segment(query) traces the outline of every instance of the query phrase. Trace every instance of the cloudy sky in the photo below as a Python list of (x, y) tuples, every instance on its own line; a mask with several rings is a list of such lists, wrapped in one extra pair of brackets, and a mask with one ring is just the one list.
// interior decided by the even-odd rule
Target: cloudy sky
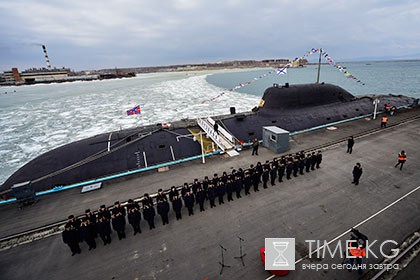
[(336, 60), (397, 57), (404, 58), (420, 57), (420, 2), (416, 0), (329, 0), (129, 0), (74, 0), (70, 1), (56, 0), (0, 0), (0, 72), (16, 66), (21, 69), (44, 66), (45, 62), (40, 44), (46, 45), (52, 65), (58, 67), (66, 66), (75, 70), (211, 62), (240, 59), (291, 58), (305, 54), (312, 47), (322, 47)]

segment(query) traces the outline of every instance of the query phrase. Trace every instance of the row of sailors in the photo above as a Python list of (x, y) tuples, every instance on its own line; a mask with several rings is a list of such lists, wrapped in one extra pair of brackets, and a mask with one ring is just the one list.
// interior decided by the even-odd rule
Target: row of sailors
[[(216, 173), (211, 180), (207, 176), (201, 182), (196, 178), (192, 184), (185, 183), (180, 189), (174, 186), (167, 192), (159, 189), (155, 199), (157, 212), (161, 217), (163, 225), (169, 224), (170, 201), (177, 220), (182, 219), (182, 210), (183, 206), (187, 207), (189, 216), (194, 215), (194, 208), (195, 204), (199, 205), (200, 212), (205, 211), (204, 204), (207, 199), (211, 208), (216, 207), (216, 199), (219, 205), (224, 204), (225, 195), (228, 201), (233, 201), (234, 194), (239, 199), (243, 190), (248, 196), (252, 187), (254, 192), (258, 192), (261, 181), (263, 188), (267, 188), (269, 180), (273, 187), (277, 181), (281, 183), (285, 175), (288, 180), (306, 172), (319, 168), (322, 161), (322, 155), (320, 151), (307, 154), (303, 152), (274, 159), (271, 163), (267, 160), (263, 165), (259, 161), (255, 166), (251, 165), (247, 170), (239, 169), (234, 171), (229, 175), (225, 171), (220, 178)], [(63, 234), (63, 240), (70, 248), (73, 255), (81, 252), (79, 243), (84, 241), (88, 244), (89, 250), (97, 248), (95, 239), (99, 234), (105, 246), (111, 243), (111, 226), (117, 233), (120, 240), (126, 238), (125, 229), (127, 216), (129, 224), (133, 227), (134, 235), (141, 233), (140, 222), (142, 218), (140, 205), (135, 201), (130, 199), (124, 208), (118, 201), (114, 203), (114, 207), (110, 210), (102, 204), (95, 216), (88, 208), (83, 218), (79, 220), (72, 215), (69, 216)], [(150, 230), (155, 228), (154, 220), (156, 215), (153, 198), (146, 193), (141, 201), (143, 217), (148, 223)]]

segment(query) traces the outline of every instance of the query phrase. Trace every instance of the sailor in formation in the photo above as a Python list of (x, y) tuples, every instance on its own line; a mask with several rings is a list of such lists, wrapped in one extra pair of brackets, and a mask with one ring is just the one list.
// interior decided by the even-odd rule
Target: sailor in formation
[[(250, 195), (251, 186), (255, 192), (259, 192), (261, 182), (264, 189), (268, 188), (268, 181), (274, 187), (277, 179), (279, 183), (283, 182), (284, 175), (289, 180), (295, 177), (300, 176), (319, 168), (322, 161), (321, 151), (308, 153), (302, 151), (293, 155), (289, 154), (263, 163), (259, 162), (245, 170), (241, 168), (232, 170), (230, 174), (224, 171), (220, 177), (215, 172), (211, 180), (206, 175), (202, 181), (195, 178), (192, 184), (185, 182), (182, 187), (172, 186), (167, 192), (160, 188), (153, 197), (146, 192), (142, 199), (137, 201), (130, 199), (123, 205), (117, 200), (111, 208), (102, 204), (95, 213), (87, 208), (84, 216), (78, 219), (73, 215), (69, 215), (62, 234), (63, 242), (68, 245), (73, 255), (81, 253), (80, 243), (85, 242), (91, 251), (96, 248), (96, 238), (100, 237), (104, 245), (111, 244), (112, 229), (116, 232), (119, 240), (126, 239), (125, 227), (126, 223), (126, 217), (133, 230), (134, 235), (142, 233), (140, 225), (142, 218), (148, 223), (150, 230), (154, 229), (156, 212), (161, 218), (163, 226), (169, 224), (169, 215), (171, 206), (177, 220), (182, 219), (182, 211), (183, 207), (187, 208), (189, 216), (194, 215), (194, 208), (197, 203), (201, 212), (205, 211), (207, 199), (211, 208), (216, 207), (216, 198), (220, 204), (224, 204), (226, 195), (228, 202), (233, 201), (235, 194), (236, 199), (243, 198), (241, 194), (243, 189), (246, 196)], [(361, 167), (358, 163), (353, 183), (357, 184), (361, 174)], [(398, 165), (403, 165), (406, 157), (405, 152), (401, 151), (398, 157)]]

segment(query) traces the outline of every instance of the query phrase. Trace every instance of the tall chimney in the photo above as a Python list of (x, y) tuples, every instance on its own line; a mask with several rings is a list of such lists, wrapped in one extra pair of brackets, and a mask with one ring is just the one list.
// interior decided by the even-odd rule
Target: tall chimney
[(45, 45), (42, 45), (43, 50), (47, 65), (47, 68), (50, 69), (51, 69), (51, 65), (49, 59)]

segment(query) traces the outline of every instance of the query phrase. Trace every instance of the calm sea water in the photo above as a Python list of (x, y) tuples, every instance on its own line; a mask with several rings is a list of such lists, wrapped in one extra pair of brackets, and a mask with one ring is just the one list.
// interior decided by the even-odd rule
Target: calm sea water
[[(345, 78), (343, 73), (340, 72), (335, 68), (329, 65), (322, 65), (321, 69), (320, 82), (330, 83), (341, 86), (354, 95), (379, 94), (401, 94), (416, 97), (420, 97), (420, 61), (383, 61), (379, 62), (370, 62), (342, 63), (342, 65), (347, 67), (347, 71), (365, 83), (365, 85), (355, 82), (354, 80)], [(248, 93), (260, 96), (267, 86), (276, 83), (283, 84), (287, 82), (291, 84), (308, 83), (316, 82), (317, 72), (317, 66), (313, 65), (304, 68), (294, 69), (288, 69), (287, 75), (270, 75), (260, 82), (256, 82), (239, 90), (241, 92)], [(232, 73), (223, 73), (212, 75), (207, 77), (207, 81), (222, 88), (231, 88), (237, 84), (250, 80), (262, 74), (267, 72), (267, 70), (255, 70), (246, 72)]]
[[(265, 89), (275, 83), (309, 83), (315, 81), (317, 69), (314, 65), (299, 69), (289, 69), (287, 75), (270, 75), (235, 92), (229, 92), (211, 102), (205, 102), (218, 95), (223, 91), (267, 73), (271, 69), (226, 70), (194, 72), (146, 74), (130, 79), (70, 83), (0, 88), (0, 184), (4, 182), (10, 175), (27, 162), (41, 154), (65, 144), (101, 133), (135, 126), (203, 116), (229, 113), (229, 107), (234, 106), (238, 112), (248, 111), (258, 103)], [(339, 85), (356, 95), (376, 93), (386, 94), (391, 93), (420, 97), (420, 61), (394, 62), (342, 63), (349, 72), (364, 82), (365, 86), (346, 78), (336, 69), (328, 65), (322, 65), (321, 81)], [(142, 117), (126, 116), (125, 111), (137, 105), (141, 105)]]

